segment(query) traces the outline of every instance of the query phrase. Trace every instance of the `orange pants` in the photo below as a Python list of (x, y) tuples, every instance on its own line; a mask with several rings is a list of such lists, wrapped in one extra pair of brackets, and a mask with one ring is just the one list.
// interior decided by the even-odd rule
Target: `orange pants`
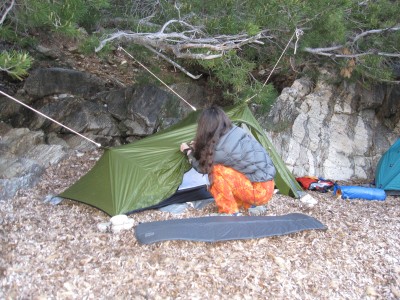
[(231, 168), (219, 164), (214, 166), (211, 173), (212, 183), (210, 188), (210, 192), (214, 197), (219, 213), (225, 213), (230, 214), (238, 212), (241, 207), (247, 209), (253, 205), (257, 206), (265, 204), (272, 198), (274, 187), (274, 180), (263, 182), (252, 182), (243, 174)]

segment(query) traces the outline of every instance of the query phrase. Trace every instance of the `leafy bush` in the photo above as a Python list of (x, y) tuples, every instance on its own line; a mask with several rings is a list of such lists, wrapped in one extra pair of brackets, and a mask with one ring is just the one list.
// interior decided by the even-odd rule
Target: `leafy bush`
[(31, 67), (32, 63), (32, 59), (27, 53), (23, 52), (12, 51), (10, 52), (5, 51), (0, 54), (0, 71), (6, 72), (8, 74), (12, 77), (21, 80), (27, 75), (27, 70)]
[[(136, 20), (137, 24), (135, 30), (158, 31), (164, 22), (173, 19), (179, 19), (200, 27), (208, 36), (246, 33), (253, 36), (263, 30), (271, 38), (262, 45), (248, 45), (234, 52), (226, 53), (224, 57), (212, 61), (198, 60), (198, 64), (209, 73), (213, 84), (225, 90), (225, 95), (236, 101), (260, 85), (251, 75), (260, 66), (270, 71), (282, 53), (283, 57), (278, 66), (279, 72), (290, 72), (295, 68), (297, 72), (303, 72), (318, 77), (315, 73), (321, 65), (336, 68), (342, 76), (340, 80), (367, 80), (376, 81), (393, 79), (392, 66), (395, 62), (396, 57), (375, 55), (378, 51), (399, 54), (400, 30), (362, 36), (356, 41), (351, 40), (357, 35), (368, 30), (394, 27), (399, 25), (400, 6), (389, 0), (362, 1), (354, 0), (319, 0), (315, 1), (293, 0), (273, 0), (269, 1), (249, 0), (245, 1), (237, 0), (182, 0), (178, 2), (165, 0), (153, 1), (148, 0), (136, 1), (113, 0), (113, 4), (117, 4), (119, 15)], [(302, 29), (304, 33), (297, 42), (296, 65), (290, 65), (294, 60), (294, 39), (285, 54), (283, 50), (296, 28)], [(342, 46), (340, 51), (332, 52), (331, 56), (311, 53), (305, 49), (331, 48), (338, 45)], [(158, 24), (159, 27), (146, 27), (148, 23)], [(334, 54), (343, 54), (349, 57), (338, 57)], [(171, 29), (179, 32), (180, 26)], [(194, 65), (186, 60), (185, 65)]]
[(41, 0), (21, 0), (18, 6), (13, 12), (13, 17), (10, 18), (12, 23), (27, 30), (31, 30), (35, 28), (48, 28), (51, 30), (60, 32), (69, 35), (73, 35), (77, 34), (76, 27), (81, 26), (89, 27), (98, 22), (101, 16), (101, 10), (110, 6), (108, 0), (65, 0), (61, 1)]
[[(82, 53), (87, 55), (96, 53), (95, 52), (95, 48), (99, 45), (100, 38), (94, 35), (92, 35), (87, 38), (86, 37), (80, 45), (79, 44), (79, 49)], [(108, 55), (115, 48), (113, 45), (107, 44), (101, 51), (97, 53), (100, 57), (103, 57)]]
[[(276, 72), (289, 72), (295, 68), (297, 72), (313, 73), (322, 65), (337, 68), (343, 80), (356, 80), (361, 78), (376, 81), (393, 79), (392, 67), (398, 59), (400, 40), (400, 30), (390, 30), (362, 35), (355, 41), (355, 37), (370, 30), (399, 27), (400, 6), (392, 0), (361, 1), (357, 0), (318, 0), (314, 1), (296, 0), (272, 0), (268, 1), (252, 0), (182, 0), (178, 1), (166, 0), (66, 0), (62, 1), (42, 0), (19, 0), (7, 22), (7, 27), (0, 28), (3, 37), (16, 43), (31, 30), (43, 29), (55, 31), (74, 36), (79, 34), (77, 27), (82, 26), (90, 32), (100, 24), (118, 24), (118, 29), (139, 32), (157, 32), (167, 20), (182, 20), (195, 26), (201, 27), (206, 36), (243, 34), (254, 35), (262, 30), (265, 37), (264, 44), (252, 44), (224, 54), (222, 58), (212, 60), (178, 61), (182, 65), (200, 67), (209, 74), (213, 84), (225, 91), (226, 96), (235, 101), (242, 99), (260, 89), (261, 79), (254, 78), (251, 74), (257, 74), (257, 68), (261, 67), (266, 70), (271, 70), (282, 54), (283, 56)], [(96, 35), (92, 35), (80, 46), (83, 53), (91, 53), (99, 39)], [(304, 33), (299, 40), (293, 40), (287, 51), (283, 50), (297, 28), (302, 29)], [(328, 49), (335, 46), (342, 47), (331, 55), (316, 53), (309, 50)], [(153, 62), (147, 52), (139, 60), (150, 66)], [(183, 29), (177, 22), (168, 29), (179, 32)], [(256, 96), (252, 101), (265, 101), (270, 98), (266, 96)], [(141, 56), (144, 48), (138, 45), (136, 56)], [(293, 45), (296, 41), (297, 51), (295, 56)], [(377, 55), (377, 53), (391, 53), (396, 55)], [(100, 54), (109, 53), (111, 46)], [(348, 56), (339, 58), (339, 54)], [(296, 65), (292, 64), (294, 56)], [(117, 28), (106, 28), (111, 31)]]

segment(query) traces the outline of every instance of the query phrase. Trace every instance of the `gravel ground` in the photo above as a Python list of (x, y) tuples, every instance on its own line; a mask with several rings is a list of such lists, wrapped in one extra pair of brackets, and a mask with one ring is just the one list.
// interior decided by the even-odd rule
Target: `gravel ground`
[[(83, 155), (74, 155), (60, 164), (49, 168), (36, 188), (19, 192), (14, 199), (0, 202), (0, 288), (0, 299), (400, 299), (400, 198), (390, 196), (385, 201), (347, 200), (338, 199), (330, 193), (309, 192), (319, 203), (311, 209), (304, 206), (297, 200), (276, 193), (268, 205), (268, 210), (265, 215), (282, 215), (295, 212), (303, 213), (316, 218), (328, 227), (327, 231), (311, 230), (283, 236), (246, 240), (210, 243), (183, 241), (169, 241), (142, 246), (135, 239), (134, 228), (117, 233), (100, 232), (97, 225), (109, 221), (110, 217), (95, 208), (73, 201), (65, 200), (56, 206), (44, 201), (47, 195), (60, 193), (89, 170), (101, 153), (92, 151)], [(178, 215), (160, 211), (148, 211), (130, 215), (136, 226), (139, 222), (204, 216), (217, 211), (212, 203), (200, 210), (190, 209)]]

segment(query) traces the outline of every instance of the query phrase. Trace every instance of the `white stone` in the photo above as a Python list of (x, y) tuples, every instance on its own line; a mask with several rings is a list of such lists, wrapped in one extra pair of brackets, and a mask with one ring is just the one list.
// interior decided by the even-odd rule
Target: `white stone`
[(116, 225), (121, 225), (127, 222), (128, 222), (128, 218), (127, 215), (115, 215), (117, 216), (113, 216), (110, 220), (110, 221), (113, 226)]
[(117, 225), (112, 225), (111, 229), (113, 233), (118, 233), (124, 230), (129, 230), (134, 227), (134, 223), (133, 219), (128, 219), (125, 223)]
[(100, 232), (107, 232), (110, 227), (111, 223), (109, 222), (105, 223), (101, 223), (97, 224), (97, 228), (98, 228)]
[(303, 196), (300, 199), (301, 203), (302, 203), (311, 208), (315, 206), (318, 202), (316, 199), (309, 194), (307, 194)]

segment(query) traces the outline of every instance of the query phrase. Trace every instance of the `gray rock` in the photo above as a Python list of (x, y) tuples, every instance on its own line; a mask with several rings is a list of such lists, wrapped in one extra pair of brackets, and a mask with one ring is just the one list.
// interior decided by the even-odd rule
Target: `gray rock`
[(36, 185), (40, 177), (48, 166), (54, 165), (60, 162), (67, 154), (64, 147), (60, 145), (48, 145), (44, 143), (44, 133), (41, 131), (31, 131), (26, 128), (9, 129), (2, 137), (0, 141), (0, 199), (5, 200), (14, 196), (19, 189), (32, 187)]
[(14, 155), (18, 155), (22, 156), (30, 151), (30, 149), (34, 146), (44, 142), (44, 133), (41, 131), (36, 131), (32, 132), (27, 128), (13, 128), (3, 135), (0, 141), (0, 148), (3, 149), (2, 152), (3, 155), (5, 151)]
[(40, 165), (46, 168), (50, 166), (58, 163), (65, 158), (68, 153), (64, 151), (64, 147), (60, 145), (53, 145), (41, 144), (35, 146), (30, 149), (30, 151), (24, 154), (23, 157), (31, 160), (36, 162)]
[(45, 168), (33, 161), (28, 159), (14, 157), (13, 159), (8, 158), (0, 157), (0, 200), (6, 200), (13, 197), (19, 189), (32, 187), (38, 183), (40, 176), (44, 173)]
[(50, 95), (68, 93), (74, 95), (87, 97), (94, 95), (104, 89), (105, 85), (104, 81), (97, 77), (88, 73), (69, 69), (57, 68), (42, 68), (34, 71), (26, 80), (24, 85), (24, 89), (29, 96), (35, 99), (42, 98)]
[[(311, 88), (310, 81), (303, 79), (296, 80), (292, 86), (284, 89), (270, 112), (267, 116), (258, 115), (259, 121), (267, 130), (271, 140), (291, 171), (297, 176), (311, 175), (335, 180), (374, 179), (375, 168), (380, 157), (399, 136), (393, 128), (400, 128), (398, 119), (394, 118), (393, 113), (398, 114), (400, 104), (391, 99), (384, 87), (377, 88), (371, 91), (356, 84), (348, 84), (344, 83), (338, 87), (328, 83), (330, 74), (326, 73), (328, 78), (319, 80), (316, 84), (315, 88)], [(392, 114), (387, 114), (390, 105)], [(384, 114), (391, 119), (383, 118)], [(390, 127), (384, 124), (391, 123)]]

